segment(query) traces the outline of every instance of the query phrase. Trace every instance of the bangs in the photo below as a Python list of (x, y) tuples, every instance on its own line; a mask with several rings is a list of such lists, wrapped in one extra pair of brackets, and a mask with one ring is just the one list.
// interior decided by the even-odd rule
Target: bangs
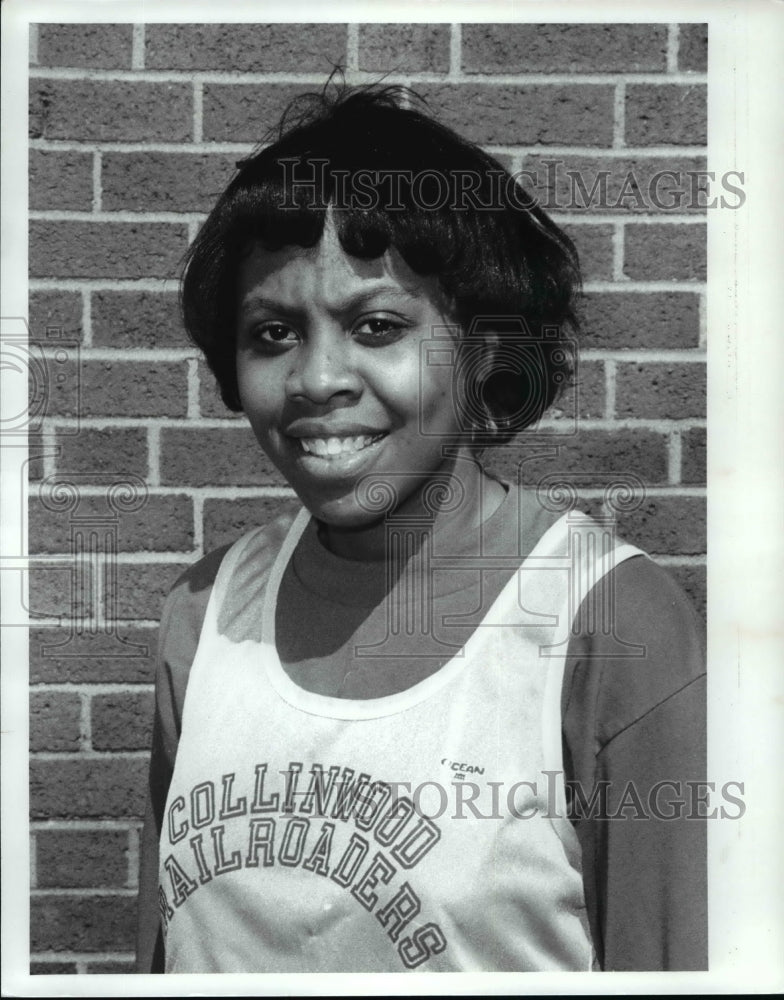
[[(471, 308), (482, 300), (502, 298), (505, 311), (515, 311), (533, 291), (534, 282), (520, 284), (520, 267), (530, 251), (537, 227), (522, 240), (506, 205), (498, 205), (497, 177), (508, 177), (489, 157), (486, 171), (462, 171), (449, 167), (417, 164), (405, 167), (393, 151), (375, 148), (374, 155), (329, 158), (325, 149), (293, 157), (258, 157), (247, 172), (241, 171), (214, 211), (202, 236), (211, 235), (215, 245), (242, 258), (254, 244), (274, 252), (287, 246), (314, 247), (320, 240), (329, 214), (345, 254), (362, 259), (375, 259), (394, 249), (414, 272), (423, 277), (438, 276), (444, 292), (458, 304)], [(472, 182), (471, 198), (488, 207), (469, 211), (458, 202), (467, 176)], [(513, 243), (517, 259), (513, 264), (507, 251)]]

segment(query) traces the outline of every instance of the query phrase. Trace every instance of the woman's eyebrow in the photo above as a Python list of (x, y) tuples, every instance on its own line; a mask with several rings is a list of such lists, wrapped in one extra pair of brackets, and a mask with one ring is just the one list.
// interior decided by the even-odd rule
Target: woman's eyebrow
[[(326, 307), (329, 312), (339, 315), (370, 304), (380, 296), (389, 296), (408, 303), (418, 300), (420, 296), (413, 291), (409, 291), (397, 284), (383, 283), (370, 288), (362, 289), (351, 295), (326, 303)], [(264, 295), (251, 293), (241, 304), (240, 310), (244, 313), (260, 310), (265, 310), (273, 313), (291, 316), (301, 316), (307, 312), (307, 306), (297, 303), (280, 301)]]
[(264, 296), (257, 294), (250, 294), (240, 302), (240, 313), (247, 313), (264, 310), (277, 314), (293, 315), (299, 315), (305, 310), (301, 307), (296, 305), (292, 305)]

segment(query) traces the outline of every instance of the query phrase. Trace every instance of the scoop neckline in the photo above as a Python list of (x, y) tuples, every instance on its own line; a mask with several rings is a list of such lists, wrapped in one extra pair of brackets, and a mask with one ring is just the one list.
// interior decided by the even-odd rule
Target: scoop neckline
[(291, 524), (271, 568), (264, 594), (261, 622), (261, 639), (266, 652), (265, 667), (268, 680), (275, 691), (289, 705), (311, 715), (342, 720), (373, 719), (400, 713), (414, 707), (435, 694), (459, 676), (474, 661), (474, 649), (484, 638), (483, 627), (501, 625), (510, 620), (505, 613), (509, 604), (516, 600), (519, 573), (526, 563), (553, 535), (562, 530), (564, 515), (555, 521), (544, 533), (508, 580), (480, 622), (462, 646), (434, 673), (401, 691), (375, 698), (345, 699), (310, 691), (295, 682), (286, 671), (280, 659), (276, 644), (275, 619), (281, 580), (298, 542), (313, 516), (303, 508)]

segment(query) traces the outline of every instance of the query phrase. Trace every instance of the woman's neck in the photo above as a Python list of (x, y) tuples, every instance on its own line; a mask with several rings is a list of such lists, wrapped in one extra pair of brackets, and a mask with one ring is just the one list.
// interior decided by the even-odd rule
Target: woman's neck
[(507, 493), (502, 484), (486, 475), (473, 457), (461, 456), (449, 459), (439, 471), (438, 484), (432, 479), (421, 489), (412, 494), (395, 510), (368, 524), (350, 528), (334, 527), (323, 522), (319, 522), (319, 537), (323, 545), (334, 554), (347, 559), (362, 561), (383, 561), (388, 558), (389, 524), (399, 523), (401, 527), (418, 523), (439, 534), (447, 523), (451, 532), (473, 532), (498, 509)]

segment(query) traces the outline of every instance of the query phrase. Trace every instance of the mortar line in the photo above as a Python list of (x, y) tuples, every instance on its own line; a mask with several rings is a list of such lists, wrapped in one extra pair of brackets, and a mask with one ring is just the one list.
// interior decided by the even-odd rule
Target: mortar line
[(133, 70), (144, 70), (145, 66), (145, 33), (146, 27), (144, 23), (134, 23), (132, 31), (132, 54), (131, 65)]
[(187, 378), (187, 417), (190, 419), (197, 419), (200, 417), (199, 402), (198, 358), (190, 357), (187, 362), (188, 367)]
[(81, 681), (68, 681), (52, 682), (38, 681), (30, 683), (30, 691), (36, 693), (83, 693), (87, 696), (106, 694), (137, 694), (150, 693), (154, 691), (154, 680), (139, 682), (119, 681), (115, 682), (101, 681)]
[(359, 72), (359, 23), (349, 22), (347, 25), (346, 50), (346, 69), (347, 73), (355, 73)]
[(625, 247), (625, 224), (621, 221), (616, 221), (613, 226), (612, 246), (613, 250), (613, 281), (629, 281), (623, 270)]
[[(144, 418), (126, 417), (94, 417), (90, 418), (64, 418), (58, 422), (61, 429), (77, 428), (87, 430), (101, 430), (144, 427), (151, 431), (174, 430), (191, 432), (213, 430), (225, 430), (235, 434), (247, 434), (247, 425), (235, 421), (216, 418), (202, 418), (197, 421), (159, 417)], [(670, 431), (676, 423), (696, 427), (705, 426), (705, 418), (626, 418), (612, 422), (597, 418), (583, 421), (584, 429), (607, 430), (624, 429)], [(640, 356), (620, 351), (621, 358), (612, 357), (627, 363), (650, 364), (658, 362), (669, 363), (684, 361), (691, 363), (704, 363), (705, 355), (681, 357), (679, 352), (672, 352), (675, 356), (660, 358), (649, 355)], [(557, 432), (560, 438), (565, 435), (562, 421), (557, 418), (552, 419), (545, 417), (539, 426), (543, 430)], [(600, 361), (600, 355), (585, 356), (584, 360)], [(162, 484), (156, 481), (147, 484), (156, 487)]]
[[(30, 79), (89, 80), (97, 82), (182, 83), (194, 82), (227, 85), (301, 84), (306, 85), (323, 84), (323, 74), (314, 72), (308, 73), (274, 72), (259, 73), (224, 70), (137, 70), (43, 67), (31, 69)], [(597, 73), (461, 73), (460, 81), (470, 85), (499, 86), (574, 86), (589, 85), (609, 87), (630, 79), (635, 83), (658, 86), (680, 83), (684, 84), (707, 83), (708, 73), (679, 71), (671, 73), (638, 73), (619, 72)], [(410, 79), (415, 84), (444, 83), (444, 72), (419, 70), (410, 72), (394, 71), (384, 75), (384, 80), (391, 84), (401, 84)], [(350, 66), (351, 50), (347, 43), (347, 73), (358, 74), (361, 78), (378, 77), (378, 72), (374, 70), (363, 71)], [(359, 26), (349, 23), (349, 30)]]
[(617, 363), (614, 359), (605, 361), (605, 417), (610, 420), (615, 419), (616, 395), (616, 385)]
[(192, 138), (194, 143), (201, 143), (203, 140), (203, 83), (197, 79), (193, 81), (193, 134)]
[(83, 691), (79, 691), (80, 705), (80, 750), (89, 752), (92, 751), (91, 702), (90, 695)]
[(160, 424), (153, 424), (148, 426), (147, 442), (148, 446), (148, 468), (147, 483), (152, 486), (156, 486), (160, 484)]
[(613, 147), (617, 149), (621, 149), (625, 148), (625, 115), (626, 85), (625, 81), (618, 83), (615, 88), (614, 97), (613, 136)]
[(82, 289), (81, 295), (82, 299), (82, 347), (90, 349), (93, 341), (92, 310), (92, 295), (90, 289)]
[[(189, 140), (177, 142), (167, 142), (163, 140), (151, 140), (146, 143), (130, 140), (84, 141), (45, 139), (31, 139), (29, 145), (32, 149), (48, 151), (91, 152), (97, 150), (122, 154), (158, 152), (228, 155), (247, 155), (257, 148), (253, 142), (214, 142), (202, 140), (199, 144)], [(637, 159), (650, 159), (665, 157), (686, 159), (705, 156), (706, 149), (704, 145), (677, 145), (625, 146), (618, 148), (611, 145), (587, 145), (575, 144), (544, 146), (518, 142), (510, 144), (487, 143), (481, 147), (497, 153), (523, 152), (527, 155), (546, 156), (586, 156), (616, 158), (633, 156)], [(417, 84), (411, 75), (396, 82)], [(439, 83), (444, 81), (443, 75), (438, 78)], [(371, 80), (372, 74), (365, 74)]]
[(205, 498), (204, 493), (192, 496), (194, 525), (194, 536), (193, 547), (199, 559), (204, 553), (204, 510)]
[(56, 473), (56, 459), (60, 457), (61, 447), (56, 444), (56, 434), (52, 428), (46, 427), (41, 436), (41, 441), (43, 452), (40, 460), (42, 464), (43, 480)]
[(126, 887), (134, 890), (138, 888), (138, 877), (140, 857), (140, 840), (137, 828), (133, 827), (128, 830), (127, 875)]
[(457, 22), (451, 24), (450, 39), (449, 66), (446, 80), (456, 80), (462, 78), (462, 24)]
[(677, 22), (668, 24), (667, 43), (667, 72), (668, 76), (678, 73), (679, 44), (680, 38), (680, 26)]
[(679, 485), (682, 477), (682, 438), (680, 430), (674, 429), (670, 434), (668, 446), (668, 482), (672, 485)]
[(102, 213), (102, 152), (98, 150), (93, 151), (92, 174), (92, 214)]

